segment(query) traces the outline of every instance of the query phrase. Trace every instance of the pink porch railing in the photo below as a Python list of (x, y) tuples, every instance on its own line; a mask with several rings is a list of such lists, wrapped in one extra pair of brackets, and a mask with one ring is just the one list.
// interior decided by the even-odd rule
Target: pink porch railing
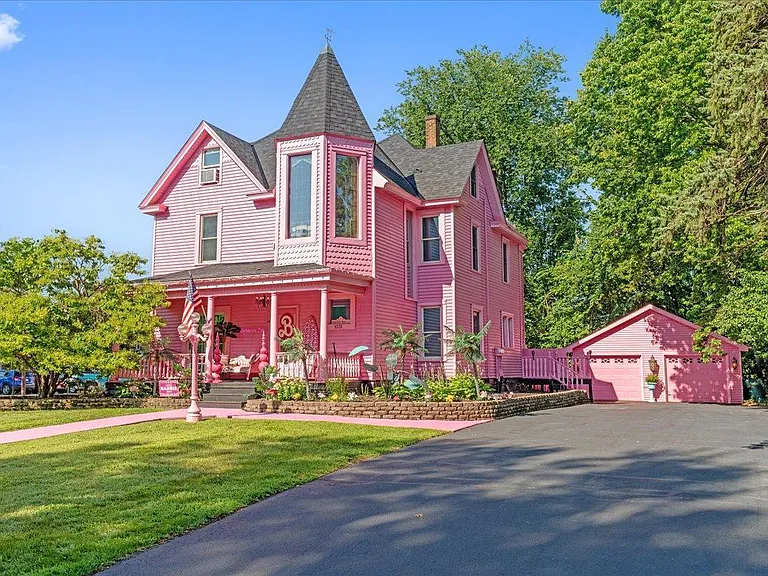
[[(350, 357), (344, 353), (329, 354), (325, 365), (325, 377), (342, 376), (347, 379), (354, 380), (367, 379), (368, 375), (363, 366), (363, 361), (360, 356)], [(277, 358), (278, 374), (282, 376), (304, 378), (303, 368), (300, 362), (291, 362), (287, 360), (284, 353), (278, 353)], [(309, 378), (314, 381), (322, 377), (322, 363), (318, 353), (313, 353), (308, 361)]]
[(557, 382), (570, 389), (587, 388), (586, 380), (591, 378), (588, 361), (585, 357), (567, 355), (563, 349), (524, 349), (522, 355), (522, 371), (524, 379), (548, 380)]

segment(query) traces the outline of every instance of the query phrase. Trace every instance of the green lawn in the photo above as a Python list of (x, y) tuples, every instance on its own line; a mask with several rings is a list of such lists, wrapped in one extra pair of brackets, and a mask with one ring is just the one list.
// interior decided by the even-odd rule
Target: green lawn
[(86, 574), (157, 541), (185, 531), (258, 500), (316, 478), (360, 459), (369, 458), (439, 434), (430, 430), (365, 426), (318, 422), (262, 421), (212, 419), (193, 426), (180, 421), (155, 422), (72, 434), (0, 446), (0, 574), (73, 575)]
[(59, 410), (11, 411), (0, 411), (0, 432), (16, 430), (82, 421), (147, 412), (158, 411), (150, 408), (106, 408), (104, 409), (81, 409)]

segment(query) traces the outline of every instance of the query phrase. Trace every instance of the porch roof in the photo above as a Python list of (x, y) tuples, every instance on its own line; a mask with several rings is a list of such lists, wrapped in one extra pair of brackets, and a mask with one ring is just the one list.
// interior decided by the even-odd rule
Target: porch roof
[(185, 290), (190, 272), (200, 288), (212, 288), (259, 287), (265, 290), (275, 289), (278, 285), (295, 287), (300, 286), (310, 289), (317, 287), (342, 284), (363, 289), (369, 285), (371, 278), (312, 263), (275, 266), (273, 260), (252, 262), (212, 264), (150, 277), (145, 279), (165, 284), (169, 291)]
[(275, 266), (273, 260), (237, 263), (220, 263), (200, 266), (171, 273), (149, 277), (148, 280), (164, 283), (171, 283), (181, 281), (186, 282), (190, 273), (196, 279), (237, 279), (261, 276), (274, 276), (292, 274), (299, 272), (331, 272), (331, 268), (315, 264), (300, 264)]

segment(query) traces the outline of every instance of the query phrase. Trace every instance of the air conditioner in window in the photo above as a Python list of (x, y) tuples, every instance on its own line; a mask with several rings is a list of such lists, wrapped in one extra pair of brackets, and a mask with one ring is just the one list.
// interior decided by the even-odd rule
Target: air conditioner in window
[(209, 168), (201, 170), (200, 177), (200, 184), (206, 184), (215, 183), (219, 182), (219, 176), (220, 172), (218, 168)]

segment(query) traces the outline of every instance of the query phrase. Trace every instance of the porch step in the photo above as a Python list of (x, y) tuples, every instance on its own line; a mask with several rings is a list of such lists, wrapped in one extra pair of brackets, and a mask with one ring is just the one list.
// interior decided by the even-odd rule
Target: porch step
[(234, 402), (230, 401), (205, 400), (199, 403), (200, 408), (220, 408), (241, 409), (243, 401), (238, 401)]

